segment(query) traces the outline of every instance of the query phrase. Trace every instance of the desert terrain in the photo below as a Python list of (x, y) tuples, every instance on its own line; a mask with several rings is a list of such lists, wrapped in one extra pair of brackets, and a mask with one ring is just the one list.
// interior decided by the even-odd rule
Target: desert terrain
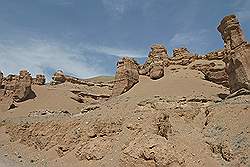
[(61, 71), (56, 71), (50, 82), (46, 82), (44, 75), (38, 75), (33, 79), (27, 70), (20, 71), (19, 75), (11, 76), (1, 76), (0, 131), (0, 166), (21, 167), (78, 167), (82, 166), (95, 167), (146, 167), (219, 167), (223, 166), (236, 167), (246, 167), (250, 165), (249, 160), (250, 151), (249, 147), (250, 107), (250, 46), (245, 39), (237, 18), (233, 15), (225, 17), (217, 28), (221, 34), (225, 44), (225, 48), (203, 55), (197, 55), (189, 52), (187, 48), (178, 48), (174, 50), (172, 56), (168, 55), (166, 47), (161, 44), (152, 45), (151, 50), (144, 64), (139, 64), (132, 58), (122, 58), (117, 64), (117, 71), (115, 76), (103, 76), (86, 79), (82, 79), (66, 75)]

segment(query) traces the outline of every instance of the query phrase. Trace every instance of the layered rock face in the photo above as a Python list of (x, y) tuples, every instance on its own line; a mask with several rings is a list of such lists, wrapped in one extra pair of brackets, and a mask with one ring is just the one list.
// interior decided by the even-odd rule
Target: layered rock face
[(167, 52), (167, 50), (164, 45), (158, 44), (156, 44), (151, 46), (151, 50), (146, 61), (144, 65), (140, 66), (140, 70), (139, 71), (140, 75), (145, 75), (150, 76), (151, 79), (158, 79), (164, 76), (164, 67), (168, 66), (169, 60)]
[(230, 15), (225, 17), (224, 17), (217, 29), (220, 32), (225, 44), (224, 43), (225, 48), (224, 53), (225, 54), (224, 61), (226, 64), (226, 69), (229, 76), (229, 84), (231, 93), (233, 93), (243, 88), (249, 90), (250, 90), (250, 46), (245, 39), (239, 23), (235, 15)]
[(224, 56), (225, 56), (224, 51), (224, 49), (219, 50), (215, 51), (209, 53), (204, 56), (206, 60), (223, 60)]
[(198, 59), (199, 59), (199, 57), (193, 54), (186, 48), (175, 48), (173, 51), (173, 56), (171, 60), (171, 64), (178, 65), (187, 65)]
[(112, 92), (112, 96), (116, 96), (120, 95), (125, 92), (132, 88), (135, 84), (139, 82), (139, 76), (138, 65), (136, 61), (134, 59), (125, 57), (118, 61), (117, 65), (117, 69), (115, 77), (115, 81), (114, 86)]
[(178, 60), (186, 58), (190, 58), (192, 56), (190, 52), (189, 52), (187, 48), (175, 48), (173, 51), (173, 59)]
[(45, 76), (41, 74), (37, 74), (35, 78), (32, 79), (32, 83), (36, 85), (44, 85), (46, 81), (46, 80)]
[(198, 60), (194, 62), (189, 65), (190, 69), (197, 70), (201, 71), (204, 75), (206, 80), (213, 82), (217, 84), (220, 84), (227, 87), (229, 86), (228, 81), (228, 76), (225, 69), (225, 63), (221, 60), (215, 59), (213, 60)]
[(148, 56), (148, 58), (146, 62), (146, 64), (156, 64), (166, 66), (168, 62), (168, 55), (167, 50), (164, 45), (160, 44), (155, 44), (151, 46), (151, 50)]
[(81, 79), (73, 76), (65, 75), (63, 71), (62, 70), (58, 70), (52, 77), (53, 82), (52, 80), (51, 84), (54, 85), (61, 84), (65, 82), (73, 83), (74, 84), (85, 85), (91, 87), (95, 86), (100, 87), (109, 87), (107, 88), (112, 89), (114, 84), (113, 85), (113, 81), (106, 82), (90, 81), (86, 79)]

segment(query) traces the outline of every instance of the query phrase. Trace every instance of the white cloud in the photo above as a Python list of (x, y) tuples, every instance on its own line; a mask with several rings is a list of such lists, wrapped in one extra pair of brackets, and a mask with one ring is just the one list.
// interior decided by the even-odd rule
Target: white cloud
[(238, 0), (237, 3), (234, 4), (234, 7), (238, 8), (237, 12), (236, 13), (236, 14), (239, 18), (241, 22), (249, 22), (250, 20), (250, 1), (248, 0)]
[(239, 18), (241, 22), (245, 22), (250, 21), (250, 7), (249, 5), (249, 10), (242, 10), (236, 13), (236, 14)]
[(144, 52), (139, 50), (123, 49), (116, 48), (104, 46), (95, 46), (86, 44), (82, 44), (82, 48), (85, 49), (97, 52), (97, 53), (101, 53), (105, 54), (118, 56), (121, 57), (135, 57), (133, 58), (145, 57), (145, 56)]
[(207, 47), (206, 35), (208, 32), (208, 31), (204, 29), (196, 32), (192, 32), (178, 33), (173, 36), (170, 41), (170, 45), (172, 48), (185, 47), (186, 47), (192, 51), (195, 48), (199, 48), (199, 50), (195, 50), (195, 52), (199, 52), (203, 50)]
[[(0, 71), (3, 71), (5, 75), (12, 73), (12, 74), (16, 74), (21, 69), (27, 69), (34, 75), (40, 73), (45, 73), (46, 69), (60, 69), (68, 73), (73, 74), (79, 77), (83, 78), (95, 76), (100, 75), (107, 75), (103, 69), (105, 67), (100, 67), (96, 64), (89, 64), (88, 59), (91, 55), (95, 60), (95, 53), (118, 56), (123, 57), (123, 56), (136, 57), (141, 57), (144, 55), (136, 51), (126, 50), (114, 48), (103, 46), (95, 46), (87, 44), (81, 44), (77, 46), (69, 46), (57, 41), (57, 42), (42, 40), (31, 39), (21, 42), (5, 40), (0, 40)], [(46, 75), (47, 79), (51, 79), (51, 75)], [(114, 67), (110, 67), (111, 70)]]
[(88, 77), (97, 75), (102, 73), (102, 68), (98, 69), (94, 68), (86, 62), (78, 60), (79, 56), (82, 56), (80, 48), (75, 48), (73, 49), (60, 43), (56, 42), (52, 42), (37, 40), (31, 40), (22, 43), (18, 43), (9, 41), (0, 41), (0, 67), (2, 71), (6, 74), (11, 73), (17, 73), (21, 69), (27, 69), (31, 71), (33, 75), (37, 73), (43, 73), (46, 68), (61, 69), (66, 72), (74, 74), (80, 77)]
[(123, 14), (128, 10), (130, 6), (133, 2), (132, 0), (102, 0), (102, 3), (104, 7), (109, 13), (112, 17), (117, 18), (117, 19), (122, 17)]

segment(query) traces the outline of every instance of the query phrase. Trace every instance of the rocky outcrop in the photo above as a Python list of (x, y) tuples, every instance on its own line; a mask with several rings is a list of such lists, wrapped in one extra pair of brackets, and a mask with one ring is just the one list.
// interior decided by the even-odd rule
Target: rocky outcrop
[(227, 87), (229, 86), (228, 81), (228, 76), (225, 69), (225, 63), (221, 60), (197, 60), (189, 65), (190, 69), (195, 70), (201, 71), (204, 75), (206, 80), (213, 82), (217, 84), (220, 84)]
[(110, 95), (108, 94), (96, 94), (89, 92), (84, 92), (76, 90), (73, 90), (71, 91), (74, 95), (70, 98), (81, 103), (86, 103), (84, 104), (91, 103), (97, 103), (103, 101), (104, 101), (110, 98)]
[(60, 84), (65, 82), (66, 80), (66, 78), (64, 72), (61, 70), (59, 70), (55, 72), (52, 77), (54, 85), (55, 84)]
[(64, 74), (62, 70), (58, 70), (52, 77), (53, 82), (52, 80), (51, 84), (54, 85), (61, 84), (65, 82), (67, 82), (75, 84), (84, 85), (92, 87), (94, 86), (101, 87), (108, 87), (111, 91), (114, 85), (113, 81), (104, 82), (100, 81), (101, 82), (95, 82), (95, 81), (93, 82), (86, 79), (81, 79), (73, 76), (67, 75)]
[(243, 88), (250, 90), (250, 44), (247, 43), (244, 36), (238, 20), (235, 15), (231, 15), (224, 17), (217, 29), (221, 34), (222, 38), (224, 41), (224, 52), (225, 56), (224, 61), (226, 64), (226, 68), (229, 78), (229, 85), (231, 93), (233, 93)]
[(224, 51), (223, 49), (219, 49), (221, 50), (214, 51), (206, 54), (204, 57), (206, 60), (223, 60), (224, 56), (225, 56)]
[(166, 113), (162, 113), (157, 117), (156, 122), (158, 131), (157, 134), (159, 135), (166, 138), (167, 140), (168, 138), (168, 137), (172, 132), (172, 126), (169, 120), (169, 115), (165, 114)]
[(35, 78), (32, 79), (32, 84), (37, 85), (44, 85), (46, 81), (46, 80), (45, 76), (41, 74), (37, 74)]
[(177, 60), (186, 59), (191, 57), (192, 56), (188, 49), (186, 48), (175, 48), (173, 51), (173, 58), (171, 59)]
[(145, 75), (150, 76), (151, 79), (158, 79), (164, 76), (164, 67), (168, 66), (169, 62), (168, 54), (167, 53), (167, 49), (161, 44), (156, 44), (151, 46), (151, 50), (145, 63), (143, 63), (145, 64), (140, 66), (139, 74), (141, 75)]
[(12, 106), (14, 101), (16, 102), (20, 102), (26, 100), (32, 92), (31, 88), (32, 78), (27, 70), (21, 70), (19, 73), (19, 75), (8, 75), (6, 78), (2, 79), (2, 85), (0, 89), (0, 100), (1, 104), (0, 105), (1, 110), (8, 110)]
[(6, 85), (5, 86), (6, 91), (13, 91), (13, 97), (14, 101), (18, 102), (26, 100), (26, 99), (31, 92), (32, 92), (31, 89), (32, 78), (27, 70), (22, 70), (19, 72), (19, 76), (18, 76), (12, 80)]
[(195, 61), (196, 60), (200, 59), (199, 58), (198, 56), (193, 54), (186, 48), (175, 48), (173, 51), (173, 58), (172, 56), (171, 61), (170, 63), (174, 65), (187, 65)]
[(167, 66), (168, 62), (168, 55), (167, 50), (164, 45), (160, 44), (155, 44), (151, 46), (151, 50), (148, 56), (147, 60), (145, 64), (149, 64), (148, 65), (152, 64), (156, 64), (164, 66)]
[(132, 88), (135, 84), (139, 82), (139, 78), (138, 65), (136, 61), (134, 59), (125, 57), (118, 61), (117, 65), (117, 69), (115, 77), (115, 81), (114, 86), (112, 92), (112, 96), (116, 96), (120, 95), (125, 92)]

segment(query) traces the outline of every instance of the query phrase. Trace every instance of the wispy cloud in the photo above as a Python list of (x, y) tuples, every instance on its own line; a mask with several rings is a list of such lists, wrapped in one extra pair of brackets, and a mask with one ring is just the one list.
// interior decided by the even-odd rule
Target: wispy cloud
[(134, 1), (128, 0), (102, 0), (102, 3), (107, 12), (113, 17), (118, 19), (121, 18), (124, 13), (128, 10), (130, 6), (133, 2)]
[(74, 74), (80, 77), (88, 77), (103, 74), (102, 67), (98, 68), (95, 66), (91, 65), (84, 61), (78, 61), (78, 57), (85, 56), (90, 56), (88, 55), (83, 55), (80, 48), (72, 48), (58, 42), (53, 42), (37, 40), (31, 40), (23, 43), (19, 43), (10, 41), (0, 41), (0, 55), (1, 59), (0, 64), (1, 69), (5, 74), (10, 73), (17, 73), (21, 69), (28, 69), (34, 74), (39, 73), (43, 73), (49, 68), (57, 69), (61, 69), (68, 73)]
[(74, 4), (76, 1), (80, 1), (78, 0), (39, 0), (42, 2), (47, 1), (47, 3), (51, 3), (63, 6), (66, 6)]
[(144, 52), (145, 51), (139, 50), (123, 49), (111, 47), (103, 46), (99, 46), (86, 44), (82, 44), (81, 47), (84, 50), (88, 50), (109, 55), (114, 55), (120, 57), (132, 57), (137, 58), (144, 57), (146, 56)]
[(239, 18), (241, 22), (249, 22), (250, 20), (250, 1), (248, 0), (238, 0), (234, 5), (235, 8), (239, 8), (238, 9), (236, 12), (236, 14)]
[[(123, 57), (123, 56), (136, 57), (141, 57), (144, 55), (137, 51), (130, 50), (126, 50), (103, 46), (97, 46), (86, 44), (81, 44), (73, 46), (70, 46), (61, 42), (55, 41), (40, 40), (32, 39), (21, 42), (5, 40), (0, 40), (0, 67), (2, 71), (6, 74), (13, 73), (13, 74), (17, 73), (21, 69), (28, 69), (33, 75), (39, 73), (45, 73), (48, 80), (51, 76), (51, 73), (48, 73), (48, 71), (59, 69), (61, 69), (67, 73), (72, 74), (76, 76), (84, 78), (89, 77), (100, 75), (110, 75), (110, 73), (106, 73), (112, 71), (115, 66), (116, 56)], [(114, 58), (107, 60), (105, 60), (107, 57), (99, 55), (113, 56)], [(105, 63), (105, 61), (115, 61), (113, 62), (109, 62)]]
[[(203, 30), (188, 32), (181, 33), (177, 33), (171, 38), (170, 42), (170, 46), (173, 48), (184, 47), (186, 47), (192, 51), (196, 52), (200, 52), (205, 50), (203, 49), (207, 47), (207, 45), (206, 36), (208, 32), (208, 30), (202, 29)], [(194, 50), (196, 49), (194, 48), (200, 48), (198, 49)]]

